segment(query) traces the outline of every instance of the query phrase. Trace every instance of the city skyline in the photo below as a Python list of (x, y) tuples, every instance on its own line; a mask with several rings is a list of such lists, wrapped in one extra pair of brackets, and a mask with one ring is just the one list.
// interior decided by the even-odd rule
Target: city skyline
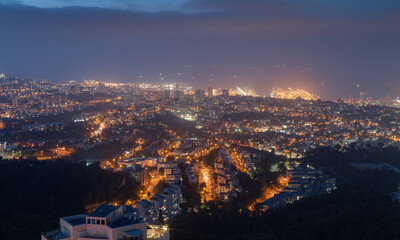
[[(243, 239), (264, 239), (272, 234), (281, 240), (282, 230), (292, 238), (291, 230), (294, 225), (307, 226), (310, 220), (323, 223), (323, 233), (317, 223), (315, 229), (305, 228), (299, 235), (321, 240), (319, 233), (337, 239), (360, 234), (351, 227), (346, 232), (338, 231), (349, 224), (382, 235), (382, 227), (375, 222), (383, 223), (389, 218), (393, 223), (400, 214), (398, 209), (400, 156), (400, 100), (391, 98), (367, 99), (365, 92), (357, 98), (321, 101), (320, 97), (303, 89), (288, 89), (276, 88), (267, 96), (259, 96), (249, 89), (239, 87), (226, 89), (197, 89), (183, 82), (133, 83), (110, 83), (93, 80), (62, 82), (29, 80), (0, 73), (0, 190), (5, 202), (0, 211), (0, 239), (35, 239), (41, 235), (41, 240), (120, 239), (178, 240), (183, 239), (224, 239), (229, 228), (229, 235), (240, 234)], [(382, 239), (390, 239), (395, 234), (400, 234), (399, 228), (394, 224)], [(307, 220), (284, 221), (299, 215), (298, 211), (307, 212)], [(226, 224), (226, 213), (243, 225), (239, 230), (234, 222)], [(203, 237), (204, 224), (213, 229)], [(382, 209), (378, 219), (370, 209)], [(343, 210), (327, 213), (324, 209), (334, 209), (339, 207)], [(271, 216), (285, 214), (289, 217), (278, 217), (279, 223)], [(207, 219), (217, 215), (213, 225)], [(206, 219), (196, 223), (198, 217)], [(344, 214), (343, 220), (336, 219)], [(30, 201), (25, 201), (28, 193)]]
[(257, 89), (259, 94), (265, 94), (275, 87), (305, 88), (326, 99), (352, 96), (356, 98), (362, 92), (369, 92), (371, 97), (398, 96), (400, 73), (395, 63), (400, 61), (399, 3), (395, 1), (354, 1), (350, 3), (343, 1), (244, 1), (171, 1), (167, 4), (158, 4), (162, 1), (7, 1), (0, 5), (1, 46), (0, 70), (26, 78), (41, 80), (45, 78), (55, 81), (81, 80), (85, 77), (108, 82), (154, 82), (158, 80), (161, 72), (165, 81), (182, 81), (190, 83), (196, 88), (241, 86)]

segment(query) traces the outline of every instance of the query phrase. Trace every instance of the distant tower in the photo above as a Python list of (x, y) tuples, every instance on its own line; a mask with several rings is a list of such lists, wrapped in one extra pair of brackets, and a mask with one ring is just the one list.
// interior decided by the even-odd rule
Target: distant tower
[(182, 92), (178, 90), (177, 89), (174, 93), (174, 99), (175, 101), (179, 101), (181, 98)]
[(199, 89), (195, 91), (195, 99), (198, 101), (203, 101), (205, 95), (204, 90)]
[(211, 98), (213, 97), (213, 88), (209, 87), (208, 90), (208, 97)]
[(223, 89), (222, 92), (222, 97), (224, 98), (228, 98), (229, 96), (229, 90), (227, 89)]
[(170, 99), (171, 95), (171, 92), (169, 90), (165, 90), (164, 93), (164, 99)]

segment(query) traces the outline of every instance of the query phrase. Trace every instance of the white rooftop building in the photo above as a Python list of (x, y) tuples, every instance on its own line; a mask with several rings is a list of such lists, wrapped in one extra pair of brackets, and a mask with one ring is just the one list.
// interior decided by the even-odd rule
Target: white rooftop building
[(117, 206), (102, 204), (89, 214), (82, 214), (60, 218), (60, 229), (51, 231), (43, 234), (41, 240), (120, 240), (147, 240), (147, 224), (134, 213), (134, 209), (129, 206)]

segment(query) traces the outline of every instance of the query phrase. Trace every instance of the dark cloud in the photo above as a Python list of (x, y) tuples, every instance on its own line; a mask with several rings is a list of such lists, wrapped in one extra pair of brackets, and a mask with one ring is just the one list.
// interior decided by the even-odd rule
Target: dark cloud
[[(199, 12), (193, 13), (175, 12), (159, 12), (155, 13), (97, 8), (87, 8), (77, 7), (44, 9), (24, 6), (10, 6), (0, 5), (0, 26), (11, 31), (16, 31), (20, 30), (24, 32), (36, 29), (45, 29), (70, 33), (67, 31), (80, 32), (86, 32), (90, 34), (100, 34), (107, 33), (112, 34), (116, 37), (123, 35), (135, 33), (147, 33), (162, 34), (178, 32), (191, 32), (195, 34), (207, 34), (212, 33), (217, 35), (236, 34), (245, 34), (250, 37), (290, 35), (303, 36), (310, 34), (336, 34), (341, 32), (354, 33), (377, 32), (384, 32), (399, 33), (399, 14), (383, 15), (373, 19), (343, 18), (330, 18), (296, 14), (288, 15), (262, 14), (227, 12)], [(268, 4), (263, 0), (249, 0), (261, 4)], [(240, 4), (244, 1), (235, 0), (228, 0)], [(287, 4), (283, 4), (279, 9), (284, 9)], [(217, 0), (216, 2), (226, 2)]]
[(196, 11), (217, 12), (233, 12), (240, 15), (245, 14), (251, 14), (257, 16), (261, 16), (263, 15), (284, 17), (289, 16), (302, 15), (304, 9), (309, 6), (302, 1), (293, 1), (293, 2), (274, 0), (249, 0), (245, 1), (241, 0), (189, 0), (182, 5), (182, 10), (196, 12)]
[(39, 7), (45, 8), (62, 7), (69, 7), (73, 6), (78, 7), (99, 7), (111, 9), (139, 10), (146, 11), (156, 11), (176, 9), (180, 5), (183, 0), (3, 0), (2, 3), (5, 4), (14, 4)]
[(276, 11), (279, 13), (304, 13), (322, 16), (330, 16), (347, 14), (350, 15), (357, 15), (365, 13), (371, 14), (376, 13), (378, 14), (387, 11), (400, 8), (400, 2), (397, 0), (387, 0), (383, 1), (379, 0), (354, 0), (350, 1), (346, 0), (189, 0), (182, 5), (183, 9), (198, 10), (205, 10), (210, 11), (214, 10), (223, 11), (244, 11), (248, 10), (255, 11), (266, 11), (271, 12)]

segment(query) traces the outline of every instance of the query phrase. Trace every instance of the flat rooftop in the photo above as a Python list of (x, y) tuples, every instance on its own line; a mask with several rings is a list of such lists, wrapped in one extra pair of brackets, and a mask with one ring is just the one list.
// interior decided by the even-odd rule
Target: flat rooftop
[(137, 218), (131, 217), (133, 218), (127, 217), (123, 217), (119, 219), (114, 221), (110, 224), (107, 225), (111, 228), (117, 228), (125, 226), (137, 224), (143, 222), (143, 219), (141, 218)]
[(111, 213), (120, 207), (121, 206), (116, 206), (105, 204), (101, 204), (93, 211), (87, 216), (92, 217), (106, 217)]
[(79, 214), (81, 215), (77, 215), (61, 218), (63, 220), (69, 224), (73, 226), (81, 225), (86, 223), (86, 216), (88, 215), (84, 214)]

